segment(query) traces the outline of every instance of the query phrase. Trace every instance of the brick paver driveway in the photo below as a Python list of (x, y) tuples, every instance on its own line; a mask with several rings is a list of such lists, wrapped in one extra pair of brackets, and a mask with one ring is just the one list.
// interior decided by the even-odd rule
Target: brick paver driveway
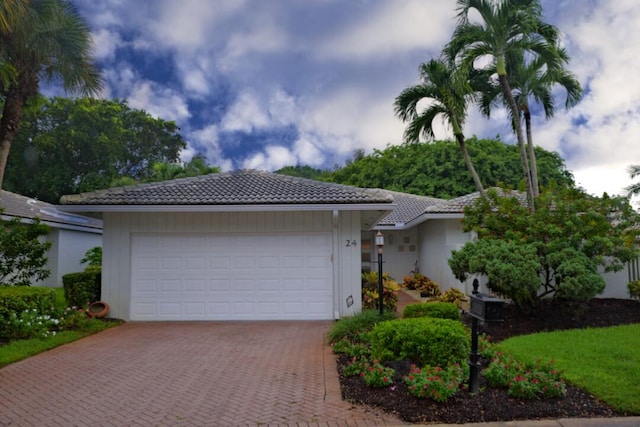
[(195, 425), (212, 426), (255, 425), (349, 426), (402, 424), (397, 418), (369, 408), (352, 405), (341, 400), (334, 358), (324, 338), (330, 322), (187, 322), (133, 323), (125, 324), (0, 369), (0, 426), (62, 426), (85, 425), (105, 426), (136, 425)]

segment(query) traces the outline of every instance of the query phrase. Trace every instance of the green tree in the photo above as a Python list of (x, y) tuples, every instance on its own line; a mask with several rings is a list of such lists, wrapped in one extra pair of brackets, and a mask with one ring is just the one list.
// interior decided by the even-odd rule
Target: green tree
[(602, 266), (605, 271), (620, 271), (625, 263), (638, 256), (635, 240), (638, 234), (638, 216), (624, 198), (610, 198), (606, 194), (601, 198), (592, 197), (575, 188), (553, 188), (542, 192), (536, 200), (536, 211), (532, 212), (515, 196), (492, 190), (488, 191), (486, 199), (481, 199), (473, 206), (465, 209), (464, 230), (476, 232), (478, 239), (465, 244), (462, 249), (452, 252), (449, 264), (456, 277), (463, 282), (471, 274), (482, 274), (487, 276), (489, 289), (510, 299), (521, 308), (529, 309), (541, 298), (548, 296), (573, 301), (587, 301), (604, 290), (605, 282), (598, 272), (598, 266)]
[[(547, 120), (554, 116), (555, 108), (555, 102), (552, 91), (555, 85), (561, 86), (566, 92), (565, 108), (574, 107), (579, 101), (582, 94), (582, 88), (576, 77), (564, 68), (569, 59), (564, 49), (558, 48), (556, 63), (547, 63), (538, 57), (528, 63), (526, 62), (522, 51), (511, 51), (507, 63), (509, 81), (522, 117), (516, 120), (524, 120), (527, 143), (527, 152), (529, 160), (534, 193), (539, 195), (539, 185), (537, 165), (532, 133), (530, 99), (541, 105), (544, 111)], [(493, 106), (499, 103), (506, 104), (500, 85), (487, 76), (485, 72), (478, 75), (480, 95), (480, 107), (483, 114), (489, 117)], [(511, 111), (507, 105), (507, 111)]]
[(25, 105), (38, 94), (38, 89), (40, 81), (53, 82), (61, 81), (66, 92), (90, 95), (100, 93), (102, 81), (92, 55), (93, 45), (90, 29), (70, 2), (63, 0), (30, 0), (23, 18), (15, 21), (13, 26), (0, 34), (0, 53), (2, 61), (12, 67), (15, 72), (15, 76), (6, 87), (2, 87), (0, 93), (4, 101), (0, 123), (0, 189), (4, 176), (8, 157), (14, 137), (19, 127)]
[[(0, 3), (0, 37), (3, 37), (13, 30), (25, 16), (27, 8), (27, 0), (5, 0)], [(2, 51), (3, 46), (0, 44), (0, 88), (6, 89), (9, 84), (15, 80), (16, 75), (15, 70), (11, 64), (6, 60), (3, 52)]]
[[(485, 68), (496, 74), (504, 97), (511, 113), (513, 127), (515, 131), (520, 152), (522, 168), (525, 176), (529, 209), (535, 210), (534, 199), (537, 195), (534, 191), (529, 161), (520, 119), (520, 113), (510, 85), (507, 62), (511, 52), (522, 52), (535, 58), (541, 58), (546, 63), (554, 63), (557, 59), (557, 46), (558, 30), (542, 21), (542, 9), (538, 0), (457, 0), (458, 22), (451, 40), (445, 48), (446, 57), (464, 72), (471, 74), (479, 60), (487, 57), (492, 59)], [(471, 22), (468, 15), (474, 10), (479, 14), (481, 22)]]
[(42, 224), (37, 220), (28, 224), (22, 224), (18, 218), (3, 223), (0, 227), (0, 285), (28, 286), (37, 281), (46, 279), (51, 273), (46, 267), (47, 260), (46, 254), (52, 243), (41, 240), (49, 233), (49, 226)]
[(88, 98), (69, 99), (56, 97), (50, 99), (40, 98), (32, 107), (26, 109), (20, 129), (15, 138), (5, 179), (7, 189), (52, 203), (57, 203), (61, 195), (106, 188), (116, 179), (125, 176), (137, 183), (155, 175), (154, 164), (162, 162), (176, 162), (182, 149), (186, 147), (176, 123), (155, 118), (143, 111), (130, 108), (123, 100), (100, 100)]
[[(421, 134), (430, 141), (434, 140), (433, 122), (437, 117), (444, 120), (451, 126), (455, 138), (459, 145), (464, 161), (478, 191), (484, 197), (484, 188), (468, 152), (463, 132), (463, 128), (467, 113), (467, 98), (473, 95), (473, 89), (466, 78), (462, 78), (444, 61), (437, 59), (433, 59), (420, 65), (420, 71), (421, 83), (403, 90), (395, 100), (394, 106), (395, 114), (404, 122), (410, 122), (404, 133), (406, 142), (419, 142)], [(428, 101), (427, 106), (419, 111), (418, 105), (419, 101)]]
[(304, 165), (299, 165), (295, 166), (286, 166), (274, 172), (285, 175), (298, 177), (322, 181), (327, 179), (327, 178), (331, 173), (331, 171), (314, 168), (310, 166)]
[[(472, 193), (476, 188), (463, 160), (458, 144), (453, 141), (435, 141), (429, 144), (406, 144), (389, 146), (383, 150), (376, 150), (372, 153), (349, 161), (344, 167), (334, 170), (329, 179), (334, 182), (368, 188), (378, 188), (448, 199)], [(520, 187), (523, 181), (517, 146), (503, 143), (498, 139), (479, 139), (472, 137), (466, 141), (469, 154), (483, 183), (488, 187), (504, 185), (514, 189)], [(549, 185), (553, 183), (564, 186), (574, 186), (572, 174), (567, 170), (563, 160), (558, 154), (536, 147), (542, 185)]]

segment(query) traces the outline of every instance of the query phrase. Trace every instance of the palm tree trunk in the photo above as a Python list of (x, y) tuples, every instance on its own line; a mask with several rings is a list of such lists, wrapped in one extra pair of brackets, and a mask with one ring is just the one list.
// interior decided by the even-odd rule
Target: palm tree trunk
[(530, 168), (531, 178), (533, 190), (533, 194), (537, 197), (539, 194), (539, 184), (537, 168), (537, 164), (532, 136), (531, 125), (531, 115), (527, 105), (523, 109), (525, 121), (525, 125), (527, 137), (527, 143), (528, 153)]
[(23, 103), (24, 99), (20, 90), (14, 86), (7, 92), (0, 122), (0, 189), (2, 189), (4, 175), (12, 142), (14, 137), (18, 130), (23, 110)]
[(512, 113), (518, 144), (520, 151), (521, 161), (527, 185), (527, 195), (528, 207), (531, 212), (535, 211), (534, 200), (534, 193), (526, 148), (521, 125), (519, 118), (520, 116), (519, 111), (509, 85), (506, 74), (498, 74), (499, 80), (502, 87), (504, 97), (507, 101)]
[(464, 136), (462, 133), (456, 133), (455, 136), (459, 144), (465, 162), (468, 169), (471, 174), (476, 187), (483, 198), (486, 196), (484, 188), (478, 175), (474, 167), (468, 152)]

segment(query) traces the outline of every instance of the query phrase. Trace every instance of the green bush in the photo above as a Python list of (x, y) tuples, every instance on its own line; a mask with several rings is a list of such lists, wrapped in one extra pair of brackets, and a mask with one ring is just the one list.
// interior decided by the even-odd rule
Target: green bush
[(640, 299), (640, 280), (635, 280), (628, 283), (627, 287), (631, 298)]
[(411, 318), (426, 317), (446, 319), (456, 320), (460, 320), (460, 313), (457, 305), (449, 302), (427, 302), (423, 303), (419, 303), (407, 305), (404, 309), (403, 314), (403, 318)]
[(418, 318), (393, 320), (381, 323), (375, 326), (369, 334), (372, 356), (382, 361), (401, 360), (408, 359), (420, 366), (439, 366), (443, 368), (456, 364), (464, 364), (469, 353), (470, 341), (467, 331), (460, 321), (424, 317)]
[(28, 287), (0, 286), (0, 336), (5, 336), (6, 330), (10, 317), (16, 314), (34, 310), (38, 313), (46, 314), (51, 313), (55, 305), (56, 297), (55, 290), (51, 288), (39, 287)]
[(462, 308), (462, 305), (467, 299), (466, 295), (461, 291), (455, 288), (450, 288), (441, 295), (438, 300), (442, 302), (447, 302), (456, 304), (460, 308)]
[(345, 339), (351, 342), (356, 343), (362, 342), (361, 337), (368, 332), (378, 323), (387, 320), (396, 319), (396, 313), (385, 311), (381, 317), (377, 310), (364, 310), (354, 316), (342, 318), (335, 323), (328, 332), (328, 338), (330, 343), (336, 343), (341, 340)]
[(85, 272), (71, 273), (67, 274), (62, 277), (65, 298), (69, 306), (83, 307), (89, 302), (99, 301), (101, 297), (101, 271), (87, 271)]

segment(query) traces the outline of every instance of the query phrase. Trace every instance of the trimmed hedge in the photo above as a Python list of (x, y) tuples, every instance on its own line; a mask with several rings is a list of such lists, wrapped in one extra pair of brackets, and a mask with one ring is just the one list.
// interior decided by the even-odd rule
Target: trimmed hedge
[(34, 309), (43, 314), (50, 313), (54, 309), (56, 297), (55, 289), (43, 287), (19, 286), (0, 286), (0, 337), (4, 334), (4, 327), (8, 318), (11, 313), (21, 313), (25, 311)]
[(71, 273), (67, 274), (62, 277), (65, 298), (69, 306), (83, 307), (88, 303), (100, 301), (101, 297), (101, 271), (84, 271), (86, 272)]
[(424, 317), (418, 318), (393, 320), (380, 323), (374, 327), (369, 336), (371, 344), (372, 358), (384, 361), (403, 360), (407, 359), (420, 366), (438, 366), (444, 368), (458, 363), (463, 367), (469, 352), (470, 344), (469, 335), (462, 322), (448, 319), (441, 319)]
[(458, 306), (456, 304), (447, 302), (426, 302), (424, 303), (419, 303), (407, 305), (403, 311), (402, 317), (407, 318), (413, 318), (426, 317), (446, 319), (456, 320), (460, 320), (460, 314)]

